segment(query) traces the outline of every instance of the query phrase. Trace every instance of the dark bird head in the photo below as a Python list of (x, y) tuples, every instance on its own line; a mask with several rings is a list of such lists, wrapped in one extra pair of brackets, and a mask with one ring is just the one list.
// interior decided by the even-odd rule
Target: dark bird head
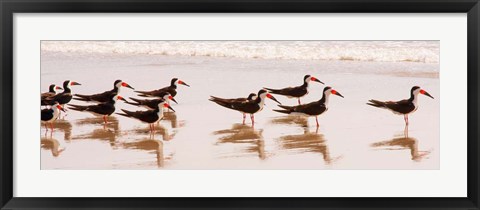
[(247, 96), (247, 100), (255, 100), (257, 95), (254, 93), (250, 93), (248, 97)]
[(65, 112), (65, 110), (60, 104), (59, 105), (57, 101), (54, 106), (55, 108), (61, 111)]
[(307, 83), (311, 81), (314, 81), (322, 84), (325, 84), (316, 78), (310, 75), (305, 75), (304, 77), (304, 81)]
[(55, 93), (57, 89), (58, 90), (62, 90), (64, 89), (60, 87), (55, 85), (56, 84), (51, 84), (49, 87), (49, 92)]
[(72, 86), (76, 85), (80, 85), (82, 84), (73, 81), (67, 80), (65, 82), (64, 80), (63, 87), (65, 89), (66, 89)]
[(324, 93), (325, 95), (332, 94), (339, 96), (343, 98), (345, 97), (339, 93), (339, 92), (328, 86), (324, 88)]
[(177, 78), (173, 78), (171, 81), (171, 86), (176, 85), (184, 85), (190, 87), (190, 85), (186, 84), (184, 81), (180, 80)]
[(161, 98), (166, 101), (169, 100), (170, 100), (176, 103), (177, 104), (179, 103), (172, 97), (174, 96), (170, 96), (172, 95), (168, 93), (166, 94)]
[(114, 101), (121, 100), (125, 102), (128, 102), (126, 99), (119, 95), (116, 95), (113, 97)]
[(167, 108), (173, 111), (174, 113), (175, 111), (168, 103), (167, 104), (165, 100), (162, 100), (158, 105), (158, 107), (161, 111), (163, 107), (164, 108)]
[(429, 94), (429, 93), (422, 89), (418, 86), (414, 86), (413, 88), (412, 86), (411, 93), (413, 95), (417, 95), (419, 93), (427, 96), (433, 99), (435, 98)]
[(126, 87), (131, 89), (134, 90), (134, 88), (130, 86), (130, 85), (126, 83), (121, 80), (117, 80), (114, 82), (114, 86), (118, 88), (122, 87)]
[(262, 98), (262, 99), (266, 97), (278, 103), (279, 104), (281, 104), (278, 100), (269, 93), (268, 92), (267, 90), (263, 89), (261, 89), (258, 93), (258, 97)]

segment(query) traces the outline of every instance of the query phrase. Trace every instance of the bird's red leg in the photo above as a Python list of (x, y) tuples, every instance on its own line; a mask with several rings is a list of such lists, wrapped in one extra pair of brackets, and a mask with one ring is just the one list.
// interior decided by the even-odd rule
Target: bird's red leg
[(316, 121), (317, 129), (319, 127), (318, 118), (318, 116), (316, 116)]
[(155, 124), (152, 124), (152, 137), (154, 137), (155, 133)]
[(51, 130), (53, 133), (53, 122), (50, 123)]
[(106, 114), (105, 116), (104, 114), (103, 119), (105, 124), (107, 124)]
[(45, 123), (45, 127), (48, 132), (48, 129), (47, 124), (49, 123)]
[(254, 125), (254, 116), (255, 115), (251, 114), (251, 118), (252, 126)]
[(408, 138), (408, 125), (405, 125), (404, 134), (405, 138)]
[(298, 104), (301, 105), (301, 102), (299, 97), (298, 100)]
[(407, 127), (409, 125), (409, 121), (408, 116), (407, 114), (406, 117)]
[(243, 115), (243, 125), (245, 125), (246, 114), (244, 112)]

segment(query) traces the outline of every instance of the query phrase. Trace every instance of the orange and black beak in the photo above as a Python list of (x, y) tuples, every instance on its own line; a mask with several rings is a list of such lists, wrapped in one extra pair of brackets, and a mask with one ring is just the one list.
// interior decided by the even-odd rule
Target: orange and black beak
[(117, 99), (120, 100), (125, 101), (123, 102), (128, 102), (126, 99), (121, 96), (117, 96)]
[(435, 98), (429, 94), (429, 93), (422, 89), (421, 88), (420, 93), (429, 97), (433, 99)]
[(58, 90), (63, 90), (63, 88), (59, 86), (56, 86), (55, 89)]
[(332, 89), (331, 92), (333, 94), (341, 97), (344, 98), (343, 94), (342, 96), (338, 91)]
[(276, 98), (271, 95), (272, 94), (267, 93), (266, 97), (269, 98), (274, 101), (281, 105), (281, 104)]
[(184, 81), (180, 80), (179, 79), (178, 84), (184, 85), (190, 87), (190, 85), (186, 84)]
[(61, 111), (66, 112), (64, 108), (60, 105), (57, 105), (57, 108)]
[(312, 77), (311, 76), (311, 81), (320, 82), (318, 83), (324, 84), (324, 83), (317, 79), (318, 78)]
[(164, 107), (169, 109), (173, 111), (174, 113), (175, 111), (171, 106), (166, 103), (164, 103)]
[(81, 84), (73, 81), (69, 84), (72, 86), (77, 85), (81, 85)]
[(133, 90), (135, 89), (128, 84), (124, 82), (123, 81), (121, 85), (124, 87), (125, 87), (129, 88)]
[(167, 97), (170, 98), (168, 99), (176, 103), (177, 104), (179, 103), (171, 96)]

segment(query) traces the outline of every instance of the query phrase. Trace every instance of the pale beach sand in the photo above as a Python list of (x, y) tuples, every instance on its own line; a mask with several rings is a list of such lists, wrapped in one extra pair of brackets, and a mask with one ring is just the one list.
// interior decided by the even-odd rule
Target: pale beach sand
[[(42, 92), (46, 92), (49, 84), (59, 84), (68, 78), (83, 85), (73, 87), (73, 93), (90, 94), (112, 89), (113, 80), (122, 79), (138, 90), (152, 90), (167, 86), (173, 77), (179, 77), (192, 87), (179, 86), (176, 98), (179, 104), (171, 104), (176, 113), (166, 113), (166, 117), (157, 126), (157, 132), (154, 138), (150, 138), (147, 124), (115, 114), (109, 119), (110, 123), (104, 127), (101, 119), (90, 114), (70, 110), (64, 120), (57, 120), (55, 132), (45, 134), (45, 127), (41, 131), (41, 169), (281, 169), (439, 169), (440, 163), (439, 108), (440, 96), (438, 63), (408, 62), (378, 62), (370, 61), (267, 59), (197, 56), (135, 54), (93, 54), (73, 52), (42, 52), (41, 78)], [(305, 74), (311, 74), (340, 92), (345, 98), (331, 96), (328, 111), (319, 117), (320, 126), (317, 132), (314, 118), (292, 117), (271, 111), (277, 106), (275, 102), (267, 100), (264, 110), (255, 115), (255, 128), (251, 127), (249, 117), (245, 126), (241, 124), (242, 118), (241, 114), (208, 101), (210, 95), (222, 97), (245, 97), (252, 92), (256, 93), (263, 87), (277, 88), (300, 85)], [(420, 108), (410, 116), (409, 136), (405, 139), (403, 116), (395, 115), (388, 111), (365, 105), (369, 99), (396, 100), (408, 98), (410, 89), (415, 85), (421, 86), (436, 99), (420, 96)], [(309, 95), (301, 99), (303, 103), (320, 99), (324, 84), (311, 83)], [(296, 100), (274, 95), (284, 105), (296, 105)], [(116, 109), (143, 110), (119, 101)], [(120, 95), (126, 98), (137, 96), (131, 89), (123, 89)], [(72, 99), (72, 104), (86, 104)]]

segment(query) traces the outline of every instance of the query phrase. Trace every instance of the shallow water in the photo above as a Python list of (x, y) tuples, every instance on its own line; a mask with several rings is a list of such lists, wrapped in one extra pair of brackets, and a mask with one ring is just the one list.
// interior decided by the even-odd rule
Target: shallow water
[[(49, 84), (59, 84), (68, 78), (83, 85), (73, 87), (73, 93), (91, 94), (111, 89), (114, 80), (122, 79), (138, 90), (151, 90), (167, 86), (173, 77), (179, 77), (192, 87), (180, 86), (176, 98), (179, 104), (172, 104), (176, 113), (166, 113), (165, 119), (158, 123), (154, 137), (150, 135), (148, 125), (119, 115), (111, 115), (108, 125), (103, 125), (103, 120), (90, 114), (70, 110), (65, 118), (56, 121), (54, 133), (41, 131), (41, 169), (48, 169), (365, 169), (439, 169), (439, 106), (440, 102), (438, 64), (410, 62), (317, 61), (179, 56), (123, 54), (90, 54), (59, 52), (42, 52), (41, 76), (42, 92), (46, 91)], [(345, 98), (331, 96), (328, 111), (319, 117), (320, 128), (316, 128), (315, 119), (287, 116), (272, 111), (276, 106), (275, 102), (267, 100), (264, 110), (255, 115), (255, 124), (253, 128), (247, 116), (246, 125), (242, 125), (242, 115), (207, 100), (211, 94), (220, 97), (243, 97), (264, 87), (276, 88), (301, 84), (304, 74), (311, 74), (340, 92)], [(405, 138), (403, 117), (364, 104), (368, 99), (395, 100), (408, 98), (410, 88), (415, 85), (420, 86), (434, 96), (434, 100), (423, 96), (419, 99), (420, 107), (410, 118), (408, 138)], [(302, 103), (320, 99), (324, 85), (312, 82), (309, 95), (302, 98)], [(138, 110), (142, 109), (118, 101), (116, 109)], [(282, 104), (295, 105), (297, 100), (275, 95)], [(136, 96), (132, 90), (124, 89), (120, 94), (126, 98)], [(72, 101), (73, 104), (86, 104), (78, 101)]]

